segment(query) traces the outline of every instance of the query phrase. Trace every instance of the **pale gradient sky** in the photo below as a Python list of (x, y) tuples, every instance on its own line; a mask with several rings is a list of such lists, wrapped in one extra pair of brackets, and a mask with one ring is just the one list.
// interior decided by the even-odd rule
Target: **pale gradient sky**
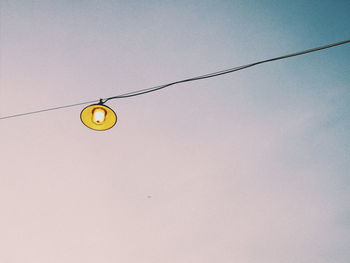
[[(117, 112), (120, 121), (108, 132), (93, 132), (80, 123), (79, 114), (83, 107), (78, 107), (0, 121), (1, 136), (0, 211), (0, 262), (9, 263), (112, 263), (116, 262), (135, 263), (282, 263), (348, 263), (350, 256), (350, 88), (350, 44), (324, 51), (260, 66), (217, 78), (184, 84), (155, 93), (128, 99), (111, 101), (107, 104)], [(285, 54), (350, 38), (349, 1), (233, 1), (156, 1), (0, 0), (0, 116), (98, 99)]]

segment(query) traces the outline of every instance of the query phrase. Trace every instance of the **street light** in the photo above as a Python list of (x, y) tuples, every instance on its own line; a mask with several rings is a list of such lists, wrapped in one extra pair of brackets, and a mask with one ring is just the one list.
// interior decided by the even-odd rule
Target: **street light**
[(101, 131), (107, 130), (111, 128), (115, 125), (117, 121), (117, 117), (114, 111), (110, 108), (103, 104), (102, 100), (97, 104), (89, 105), (83, 109), (80, 115), (81, 120), (85, 126), (89, 128), (94, 130)]

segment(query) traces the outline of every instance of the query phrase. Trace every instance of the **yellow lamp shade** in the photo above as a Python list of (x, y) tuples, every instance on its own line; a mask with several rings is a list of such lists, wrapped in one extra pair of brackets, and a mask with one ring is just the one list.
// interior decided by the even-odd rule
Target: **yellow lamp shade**
[(85, 126), (86, 126), (91, 129), (101, 131), (107, 130), (111, 128), (115, 125), (117, 121), (117, 117), (114, 111), (110, 108), (104, 105), (100, 104), (95, 104), (93, 105), (87, 106), (87, 107), (83, 109), (80, 115), (81, 120)]

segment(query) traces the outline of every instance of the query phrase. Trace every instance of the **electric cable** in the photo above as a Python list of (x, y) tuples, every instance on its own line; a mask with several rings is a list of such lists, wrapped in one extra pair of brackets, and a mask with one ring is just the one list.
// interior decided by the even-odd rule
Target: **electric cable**
[(96, 100), (61, 106), (39, 110), (35, 111), (0, 117), (0, 120), (28, 115), (49, 111), (78, 106), (81, 105), (95, 103), (99, 102), (103, 104), (110, 100), (115, 99), (119, 99), (132, 97), (141, 95), (157, 91), (177, 84), (205, 79), (215, 77), (222, 75), (231, 73), (248, 68), (262, 64), (275, 61), (293, 57), (302, 55), (342, 45), (350, 43), (350, 40), (343, 41), (322, 46), (301, 51), (277, 57), (259, 61), (252, 63), (215, 72), (207, 74), (185, 79), (149, 88), (138, 90), (131, 92), (98, 100)]
[(108, 100), (136, 96), (144, 94), (162, 89), (173, 85), (191, 81), (194, 81), (214, 77), (230, 73), (241, 70), (261, 64), (292, 57), (302, 55), (313, 52), (345, 44), (350, 43), (350, 39), (345, 41), (339, 42), (331, 44), (302, 51), (282, 56), (264, 60), (245, 65), (240, 66), (212, 73), (182, 80), (150, 88), (115, 96), (105, 99), (104, 102), (107, 102)]
[(5, 119), (17, 117), (34, 114), (39, 113), (56, 110), (65, 108), (74, 107), (76, 106), (99, 102), (101, 100), (95, 100), (93, 101), (83, 102), (79, 103), (62, 106), (55, 107), (51, 108), (43, 109), (35, 111), (23, 113), (13, 115), (2, 117), (0, 117), (0, 120)]

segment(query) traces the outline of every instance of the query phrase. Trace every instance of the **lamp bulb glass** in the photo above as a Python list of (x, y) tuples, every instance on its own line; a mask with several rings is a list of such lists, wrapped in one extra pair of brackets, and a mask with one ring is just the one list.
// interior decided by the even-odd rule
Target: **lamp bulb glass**
[(96, 108), (93, 110), (92, 119), (92, 120), (95, 124), (100, 125), (104, 122), (106, 118), (106, 114), (107, 112), (102, 108)]

